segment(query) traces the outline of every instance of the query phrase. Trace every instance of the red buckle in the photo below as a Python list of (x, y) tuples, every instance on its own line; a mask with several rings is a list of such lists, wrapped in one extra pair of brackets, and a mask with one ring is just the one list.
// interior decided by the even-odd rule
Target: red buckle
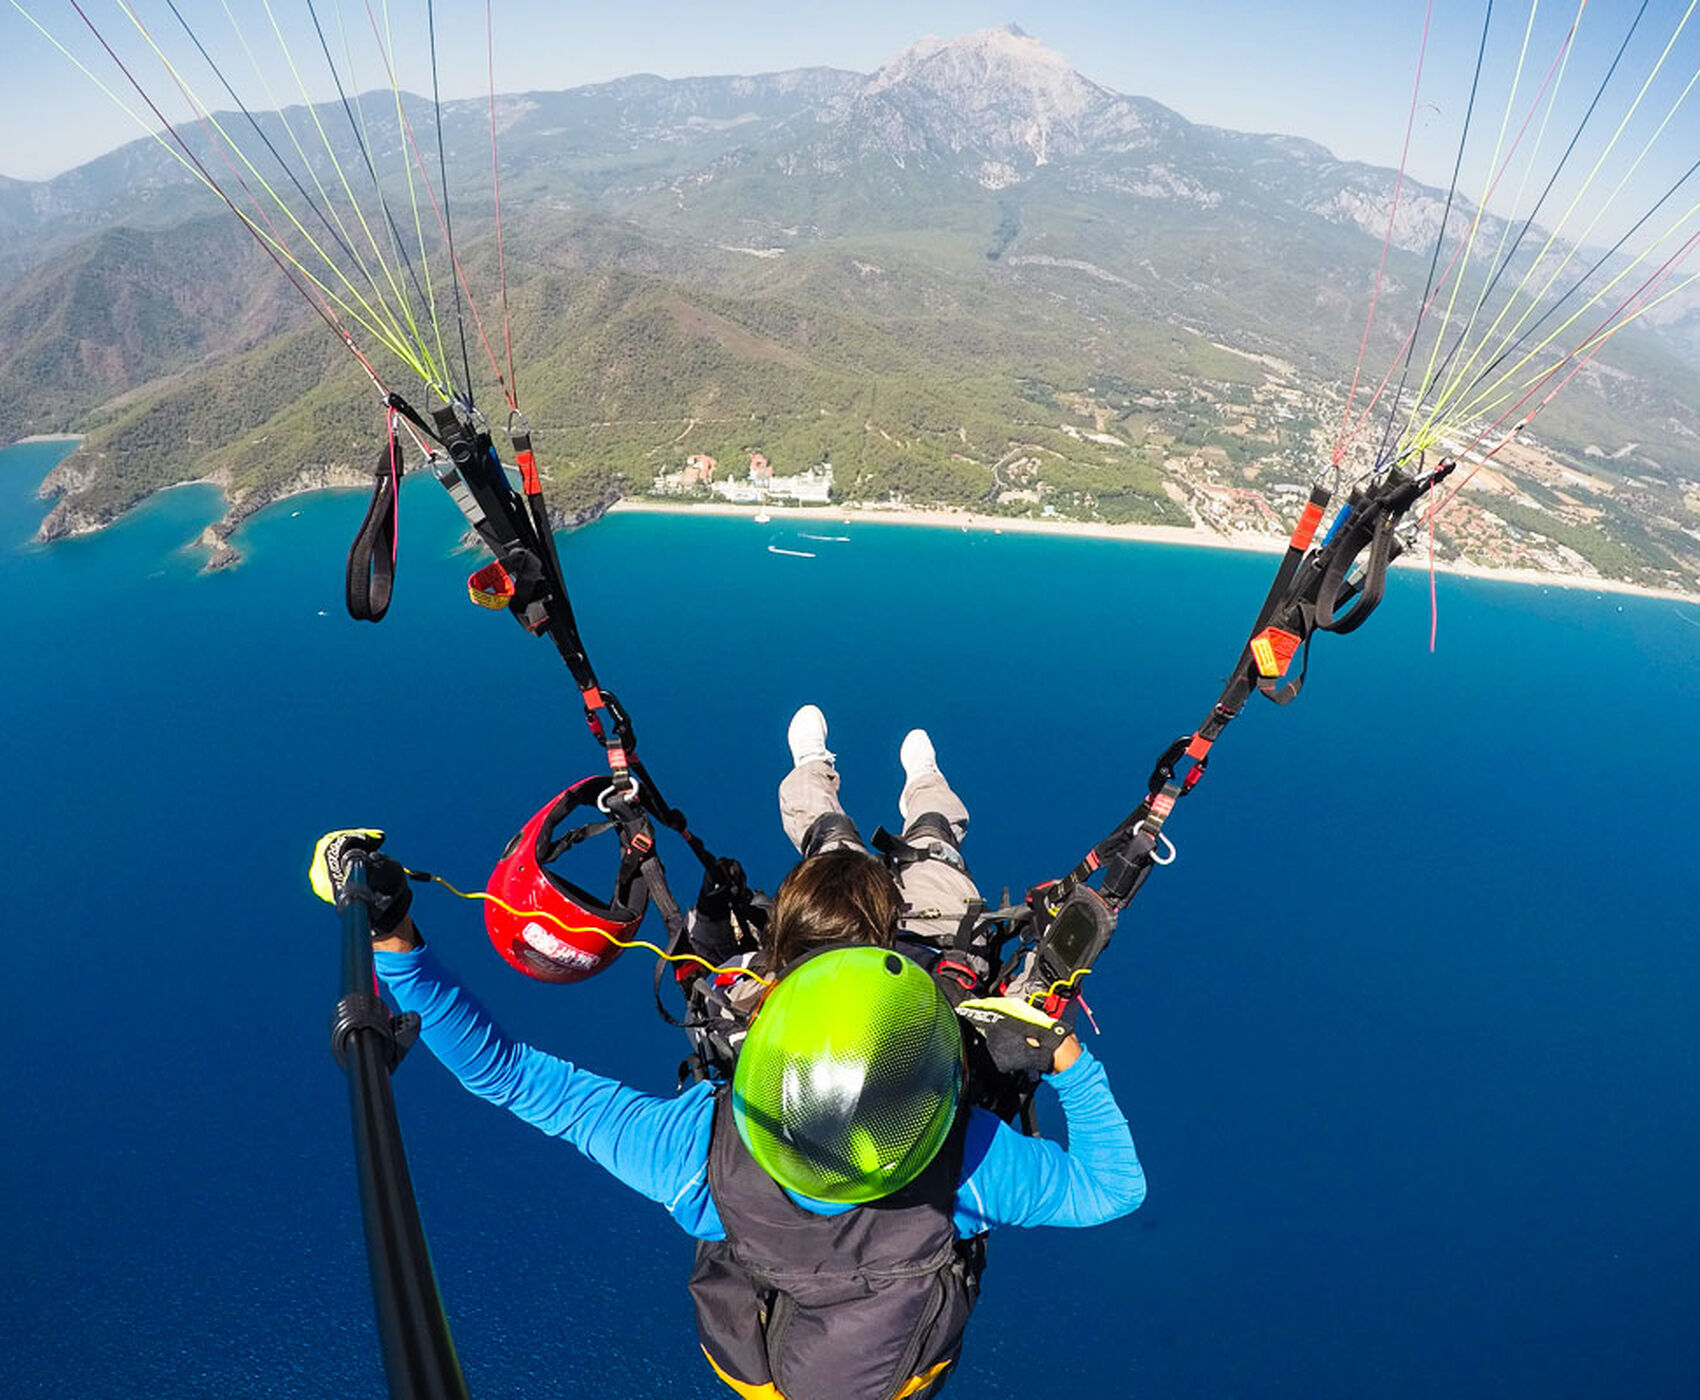
[(976, 980), (973, 969), (962, 963), (947, 959), (941, 959), (935, 966), (935, 975), (947, 975), (966, 991), (974, 990)]

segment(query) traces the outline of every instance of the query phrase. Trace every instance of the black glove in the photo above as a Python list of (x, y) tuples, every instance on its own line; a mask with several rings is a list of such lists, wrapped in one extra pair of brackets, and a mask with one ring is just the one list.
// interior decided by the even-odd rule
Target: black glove
[(338, 902), (353, 856), (363, 856), (367, 882), (356, 896), (368, 905), (371, 931), (374, 938), (389, 937), (408, 915), (413, 894), (404, 865), (379, 851), (385, 833), (374, 829), (344, 829), (325, 834), (316, 845), (310, 869), (310, 883), (314, 893), (332, 905)]
[(980, 1034), (993, 1063), (1001, 1073), (1022, 1073), (1036, 1078), (1051, 1071), (1055, 1055), (1070, 1033), (1068, 1027), (1023, 1000), (1013, 997), (1002, 996), (962, 1001), (956, 1008), (957, 1014)]

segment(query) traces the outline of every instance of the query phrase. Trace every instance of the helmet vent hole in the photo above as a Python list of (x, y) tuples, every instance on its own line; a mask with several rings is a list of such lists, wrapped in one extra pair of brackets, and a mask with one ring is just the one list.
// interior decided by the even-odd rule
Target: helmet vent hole
[(903, 970), (901, 959), (895, 954), (888, 954), (884, 961), (884, 969), (893, 976), (900, 976)]

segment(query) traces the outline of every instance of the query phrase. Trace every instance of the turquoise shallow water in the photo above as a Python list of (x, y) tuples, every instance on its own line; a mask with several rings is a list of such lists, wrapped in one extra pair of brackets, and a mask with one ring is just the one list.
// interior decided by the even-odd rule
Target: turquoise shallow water
[[(1690, 1179), (1700, 1148), (1692, 862), (1700, 772), (1700, 608), (1442, 579), (1439, 651), (1428, 655), (1425, 583), (1402, 575), (1368, 628), (1317, 642), (1307, 694), (1287, 711), (1258, 705), (1227, 732), (1208, 777), (1171, 823), (1181, 859), (1149, 882), (1092, 989), (1106, 1059), (1152, 1181), (1147, 1208), (1113, 1227), (1001, 1238), (957, 1387), (962, 1395), (1028, 1396), (1057, 1387), (1109, 1396), (1687, 1396), (1700, 1369), (1700, 1210)], [(429, 481), (407, 486), (398, 603), (380, 628), (341, 616), (341, 557), (363, 502), (331, 494), (268, 511), (243, 534), (244, 567), (208, 578), (181, 548), (218, 509), (209, 491), (172, 491), (104, 535), (43, 550), (26, 543), (42, 513), (32, 491), (59, 448), (0, 453), (0, 581), (5, 587), (4, 769), (0, 1120), (0, 1339), (9, 1395), (320, 1396), (381, 1393), (350, 1165), (344, 1089), (323, 1040), (336, 977), (335, 924), (303, 886), (311, 838), (334, 824), (383, 823), (403, 858), (472, 886), (525, 815), (598, 761), (558, 659), (510, 623), (464, 604), (453, 510)], [(785, 523), (619, 516), (567, 539), (566, 562), (597, 668), (636, 714), (645, 759), (705, 837), (771, 884), (787, 866), (773, 807), (788, 714), (813, 699), (830, 715), (849, 805), (867, 824), (894, 818), (899, 737), (924, 723), (975, 815), (968, 854), (987, 887), (1054, 876), (1130, 806), (1157, 749), (1203, 717), (1265, 583), (1269, 561), (1211, 552), (853, 525), (811, 542)], [(552, 1143), (465, 1095), (422, 1053), (397, 1078), (413, 1166), (460, 1348), (477, 1395), (708, 1396), (683, 1287), (690, 1247), (664, 1217)], [(682, 1049), (648, 1007), (648, 967), (631, 955), (589, 988), (524, 985), (482, 947), (476, 911), (428, 891), (419, 914), (435, 943), (516, 1032), (662, 1092)]]

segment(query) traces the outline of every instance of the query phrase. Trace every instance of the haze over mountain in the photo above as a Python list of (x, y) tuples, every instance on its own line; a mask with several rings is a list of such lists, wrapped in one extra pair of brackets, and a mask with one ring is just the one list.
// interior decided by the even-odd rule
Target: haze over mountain
[[(1011, 485), (997, 465), (1019, 447), (1050, 454), (1036, 497), (1157, 521), (1195, 518), (1166, 471), (1203, 411), (1273, 375), (1296, 394), (1335, 393), (1352, 369), (1392, 199), (1394, 171), (1341, 162), (1310, 141), (1197, 126), (1154, 101), (1104, 90), (1013, 25), (952, 40), (923, 39), (871, 76), (830, 69), (678, 80), (639, 76), (562, 92), (505, 95), (498, 103), (507, 258), (520, 379), (564, 498), (584, 505), (624, 478), (639, 485), (684, 451), (829, 456), (854, 494), (984, 503)], [(76, 427), (90, 440), (63, 468), (49, 534), (94, 526), (170, 480), (212, 477), (228, 488), (234, 520), (288, 488), (338, 478), (370, 455), (374, 417), (369, 387), (247, 238), (156, 144), (140, 141), (47, 183), (0, 181), (0, 437)], [(1637, 484), (1614, 489), (1607, 543), (1663, 567), (1694, 554), (1692, 493), (1700, 434), (1700, 312), (1686, 311), (1654, 335), (1622, 335), (1539, 423), (1555, 449), (1607, 459)], [(474, 288), (494, 296), (486, 103), (443, 105), (445, 151), (457, 236)], [(1370, 364), (1390, 363), (1419, 298), (1445, 194), (1405, 183)], [(1287, 411), (1249, 436), (1282, 480), (1308, 475), (1318, 461), (1306, 413)], [(393, 104), (363, 103), (374, 149), (399, 142)], [(323, 111), (338, 162), (355, 169), (361, 158), (340, 109)], [(317, 151), (312, 172), (334, 189), (332, 155)], [(1234, 459), (1248, 433), (1233, 429), (1214, 445)], [(282, 146), (283, 118), (267, 113), (258, 127)], [(408, 99), (421, 130), (430, 106)]]

